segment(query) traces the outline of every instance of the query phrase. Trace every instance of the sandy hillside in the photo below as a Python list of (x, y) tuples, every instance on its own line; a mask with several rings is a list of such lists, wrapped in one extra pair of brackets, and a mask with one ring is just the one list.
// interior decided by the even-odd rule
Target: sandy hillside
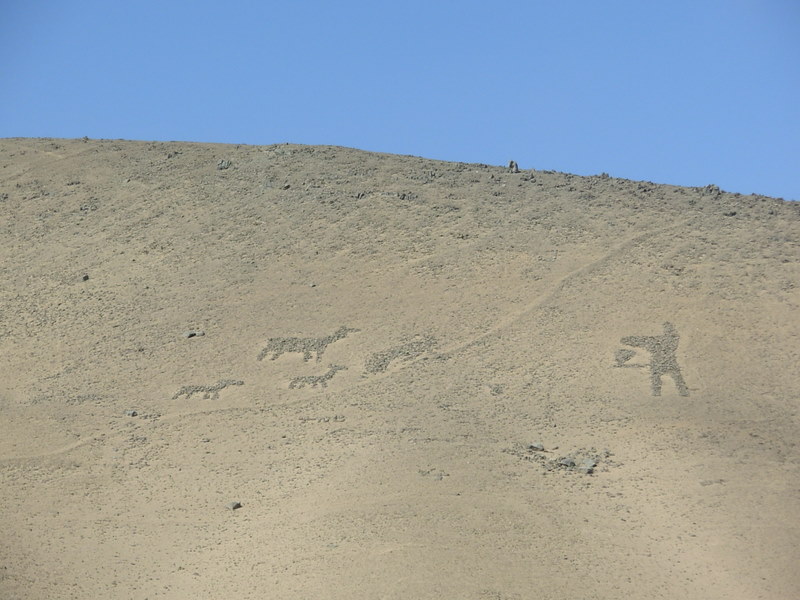
[(5, 139), (0, 144), (0, 599), (184, 598), (564, 600), (637, 598), (788, 599), (800, 597), (800, 374), (800, 205), (762, 197), (615, 179), (442, 162), (339, 148), (284, 145), (262, 147), (117, 141)]

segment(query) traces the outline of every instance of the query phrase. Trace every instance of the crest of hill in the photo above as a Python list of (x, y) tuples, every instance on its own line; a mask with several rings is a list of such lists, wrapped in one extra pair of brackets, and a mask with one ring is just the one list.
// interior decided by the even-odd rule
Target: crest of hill
[[(800, 205), (762, 196), (726, 193), (714, 186), (688, 188), (619, 179), (601, 175), (587, 177), (549, 171), (524, 170), (516, 174), (501, 166), (444, 162), (341, 148), (291, 145), (254, 146), (100, 140), (0, 139), (0, 195), (4, 252), (10, 257), (0, 268), (5, 277), (18, 281), (21, 265), (44, 277), (71, 280), (88, 270), (107, 268), (122, 272), (121, 253), (144, 264), (181, 265), (203, 259), (215, 261), (228, 278), (244, 277), (262, 261), (280, 256), (306, 260), (337, 257), (367, 258), (379, 250), (388, 263), (455, 256), (466, 251), (525, 253), (538, 257), (546, 246), (565, 255), (568, 246), (593, 245), (599, 248), (638, 233), (675, 227), (681, 236), (722, 236), (716, 248), (704, 253), (704, 260), (735, 262), (792, 256)], [(691, 240), (680, 242), (687, 251), (677, 260), (694, 261)], [(661, 254), (670, 253), (662, 240)]]
[[(345, 225), (368, 224), (378, 211), (389, 210), (394, 219), (382, 219), (383, 241), (403, 251), (410, 235), (420, 239), (419, 225), (425, 223), (449, 224), (446, 234), (467, 236), (503, 230), (504, 237), (534, 230), (575, 239), (628, 232), (671, 221), (701, 219), (706, 227), (741, 228), (744, 224), (778, 226), (785, 219), (797, 219), (800, 205), (760, 196), (725, 193), (713, 185), (689, 188), (618, 179), (602, 175), (585, 177), (550, 171), (524, 170), (516, 174), (501, 166), (453, 163), (324, 146), (271, 145), (259, 146), (95, 140), (0, 139), (0, 158), (3, 162), (0, 195), (5, 213), (14, 215), (15, 235), (57, 235), (81, 219), (81, 233), (94, 225), (124, 227), (127, 237), (139, 229), (167, 218), (175, 235), (204, 226), (229, 236), (259, 235), (252, 219), (267, 218), (271, 208), (285, 217), (302, 214), (302, 222), (285, 223), (302, 232), (311, 221)], [(349, 242), (354, 252), (362, 241), (354, 231), (338, 231), (335, 239), (327, 239), (331, 226), (302, 241), (306, 248), (331, 250)], [(469, 215), (474, 231), (455, 231), (454, 212), (460, 218)], [(287, 230), (281, 239), (288, 244), (295, 237)], [(273, 240), (271, 250), (280, 251), (280, 242)], [(407, 234), (392, 237), (401, 229)]]

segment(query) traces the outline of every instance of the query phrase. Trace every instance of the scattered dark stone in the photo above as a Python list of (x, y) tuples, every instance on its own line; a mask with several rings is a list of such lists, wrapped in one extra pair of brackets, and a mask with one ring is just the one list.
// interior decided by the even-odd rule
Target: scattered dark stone
[(535, 451), (544, 451), (545, 449), (542, 443), (533, 443), (528, 446), (528, 450)]
[(737, 215), (737, 211), (731, 211), (723, 213), (724, 216), (728, 216), (729, 217)]
[(88, 274), (84, 274), (82, 277), (82, 281), (87, 281), (89, 280), (89, 276)]
[(430, 469), (426, 470), (419, 470), (418, 472), (421, 476), (425, 477), (430, 476), (433, 480), (438, 481), (442, 481), (445, 477), (449, 477), (449, 474), (443, 471), (435, 469)]
[(191, 331), (187, 331), (182, 335), (186, 338), (201, 337), (205, 335), (205, 332), (201, 330), (189, 330)]
[(232, 165), (231, 161), (230, 161), (222, 159), (218, 161), (217, 165), (217, 169), (219, 170), (223, 170), (227, 169)]
[(569, 457), (566, 457), (559, 460), (558, 464), (565, 467), (570, 468), (575, 467), (576, 463), (573, 459)]
[(125, 416), (132, 417), (136, 417), (138, 414), (136, 410), (127, 410), (124, 412)]
[(229, 502), (226, 506), (227, 509), (233, 511), (238, 509), (242, 507), (241, 503), (237, 501)]
[(291, 187), (290, 184), (287, 183), (282, 186), (283, 191), (284, 190), (288, 190)]

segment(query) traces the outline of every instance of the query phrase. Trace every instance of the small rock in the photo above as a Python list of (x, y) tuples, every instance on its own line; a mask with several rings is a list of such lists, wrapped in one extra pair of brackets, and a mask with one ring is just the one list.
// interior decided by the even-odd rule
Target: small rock
[(205, 335), (205, 332), (201, 330), (193, 331), (195, 330), (189, 330), (191, 331), (187, 331), (183, 334), (185, 338), (201, 337)]
[(232, 165), (231, 161), (230, 161), (222, 159), (218, 161), (217, 165), (217, 169), (219, 170), (223, 170), (227, 169)]
[(571, 468), (575, 467), (576, 463), (575, 462), (572, 458), (566, 457), (561, 459), (560, 459), (558, 464), (565, 467), (570, 468)]
[(542, 443), (533, 443), (528, 446), (528, 450), (535, 451), (544, 451), (545, 449)]
[(226, 506), (227, 509), (233, 511), (238, 509), (242, 507), (241, 503), (237, 501), (229, 502)]
[(504, 386), (500, 384), (488, 384), (488, 388), (491, 394), (495, 396), (499, 396), (503, 394), (504, 392)]
[(132, 417), (136, 417), (138, 414), (136, 410), (127, 410), (124, 412), (125, 416)]
[(88, 274), (84, 274), (82, 277), (82, 281), (87, 281), (89, 280), (89, 276)]

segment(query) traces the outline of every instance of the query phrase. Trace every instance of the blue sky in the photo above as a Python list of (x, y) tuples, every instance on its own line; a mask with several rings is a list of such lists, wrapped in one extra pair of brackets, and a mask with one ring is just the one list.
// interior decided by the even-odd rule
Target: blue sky
[(796, 0), (549, 1), (303, 1), (92, 1), (0, 0), (0, 137), (83, 137), (269, 144), (284, 142), (337, 145), (446, 160), (503, 164), (514, 158), (522, 168), (551, 169), (584, 175), (606, 172), (613, 176), (690, 186), (715, 184), (730, 192), (758, 193), (800, 201), (800, 3)]

